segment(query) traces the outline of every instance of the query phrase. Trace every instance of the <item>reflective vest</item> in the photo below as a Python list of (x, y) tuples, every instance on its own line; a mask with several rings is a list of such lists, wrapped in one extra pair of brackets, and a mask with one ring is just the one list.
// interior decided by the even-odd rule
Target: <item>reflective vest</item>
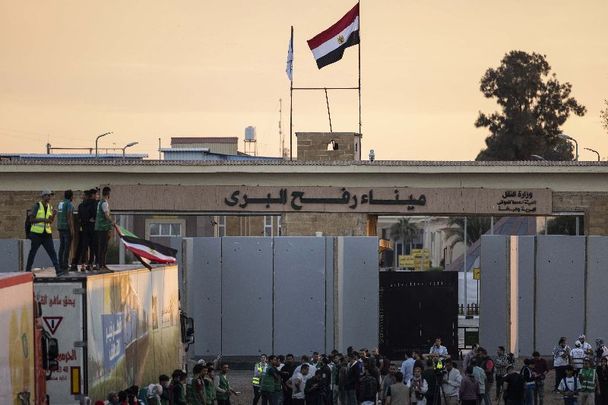
[(266, 366), (261, 363), (256, 363), (255, 367), (254, 368), (254, 375), (252, 379), (252, 384), (259, 387), (260, 385), (261, 378), (265, 371), (266, 367)]
[(595, 375), (596, 377), (596, 370), (592, 368), (583, 368), (579, 373), (579, 378), (581, 385), (581, 392), (595, 392), (596, 380)]
[[(31, 224), (30, 232), (37, 234), (41, 234), (45, 233), (51, 234), (52, 232), (50, 223), (39, 222)], [(43, 203), (39, 201), (38, 208), (35, 219), (42, 219), (42, 220), (51, 218), (53, 209), (51, 205), (49, 204), (46, 210)]]

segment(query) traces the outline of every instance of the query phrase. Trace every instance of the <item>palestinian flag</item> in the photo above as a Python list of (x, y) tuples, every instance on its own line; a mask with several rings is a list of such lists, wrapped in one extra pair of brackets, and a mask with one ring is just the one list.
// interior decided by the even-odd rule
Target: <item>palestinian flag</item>
[(359, 2), (352, 9), (337, 22), (330, 27), (313, 38), (307, 41), (315, 59), (319, 69), (325, 66), (338, 61), (342, 58), (345, 48), (359, 44), (360, 39), (359, 32)]
[(125, 229), (117, 225), (116, 224), (116, 229), (127, 250), (134, 254), (147, 268), (151, 268), (146, 261), (155, 263), (168, 264), (176, 263), (176, 258), (177, 250), (147, 240), (139, 237)]

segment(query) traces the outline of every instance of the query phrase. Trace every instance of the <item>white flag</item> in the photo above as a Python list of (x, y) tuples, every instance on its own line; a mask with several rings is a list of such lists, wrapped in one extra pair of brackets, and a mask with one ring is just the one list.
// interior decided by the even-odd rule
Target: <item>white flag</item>
[(291, 82), (293, 79), (293, 25), (291, 28), (291, 34), (289, 43), (287, 59), (286, 66), (286, 70), (287, 76)]

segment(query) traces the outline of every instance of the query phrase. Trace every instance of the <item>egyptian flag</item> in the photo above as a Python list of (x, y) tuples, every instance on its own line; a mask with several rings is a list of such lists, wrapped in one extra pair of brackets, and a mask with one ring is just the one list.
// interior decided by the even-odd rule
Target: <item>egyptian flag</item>
[(359, 44), (360, 39), (359, 32), (359, 2), (352, 9), (337, 22), (333, 25), (313, 38), (307, 41), (315, 59), (319, 69), (325, 66), (338, 61), (342, 58), (345, 48)]
[(176, 258), (177, 250), (167, 247), (163, 245), (146, 240), (135, 235), (124, 228), (116, 225), (116, 229), (127, 250), (134, 254), (137, 259), (147, 268), (151, 269), (149, 262), (165, 264), (171, 264), (176, 263)]

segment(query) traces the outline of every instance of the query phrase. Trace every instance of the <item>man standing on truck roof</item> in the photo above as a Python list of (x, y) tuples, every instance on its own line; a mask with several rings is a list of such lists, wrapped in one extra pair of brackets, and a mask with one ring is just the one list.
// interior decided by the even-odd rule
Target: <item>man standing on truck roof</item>
[(72, 190), (66, 190), (64, 193), (64, 199), (58, 204), (57, 213), (57, 227), (60, 236), (59, 259), (60, 268), (64, 272), (68, 270), (69, 260), (71, 247), (74, 236), (73, 207), (72, 198), (73, 198), (73, 194)]
[(106, 258), (109, 240), (110, 240), (114, 223), (113, 219), (111, 218), (109, 204), (110, 195), (111, 191), (110, 187), (107, 186), (102, 189), (102, 198), (97, 206), (95, 225), (95, 230), (97, 238), (97, 269), (107, 271), (109, 270), (106, 265)]
[(50, 200), (53, 193), (49, 190), (43, 190), (40, 195), (42, 199), (31, 208), (30, 217), (31, 224), (30, 233), (31, 246), (26, 265), (26, 271), (30, 272), (38, 249), (42, 245), (49, 256), (55, 268), (57, 277), (63, 274), (58, 262), (57, 255), (54, 248), (53, 242), (51, 225), (54, 220), (57, 213), (50, 204)]
[(82, 231), (81, 245), (79, 262), (82, 264), (82, 270), (91, 270), (97, 248), (94, 243), (95, 239), (95, 218), (96, 212), (95, 189), (92, 189), (85, 192), (86, 199), (79, 205), (78, 210)]

